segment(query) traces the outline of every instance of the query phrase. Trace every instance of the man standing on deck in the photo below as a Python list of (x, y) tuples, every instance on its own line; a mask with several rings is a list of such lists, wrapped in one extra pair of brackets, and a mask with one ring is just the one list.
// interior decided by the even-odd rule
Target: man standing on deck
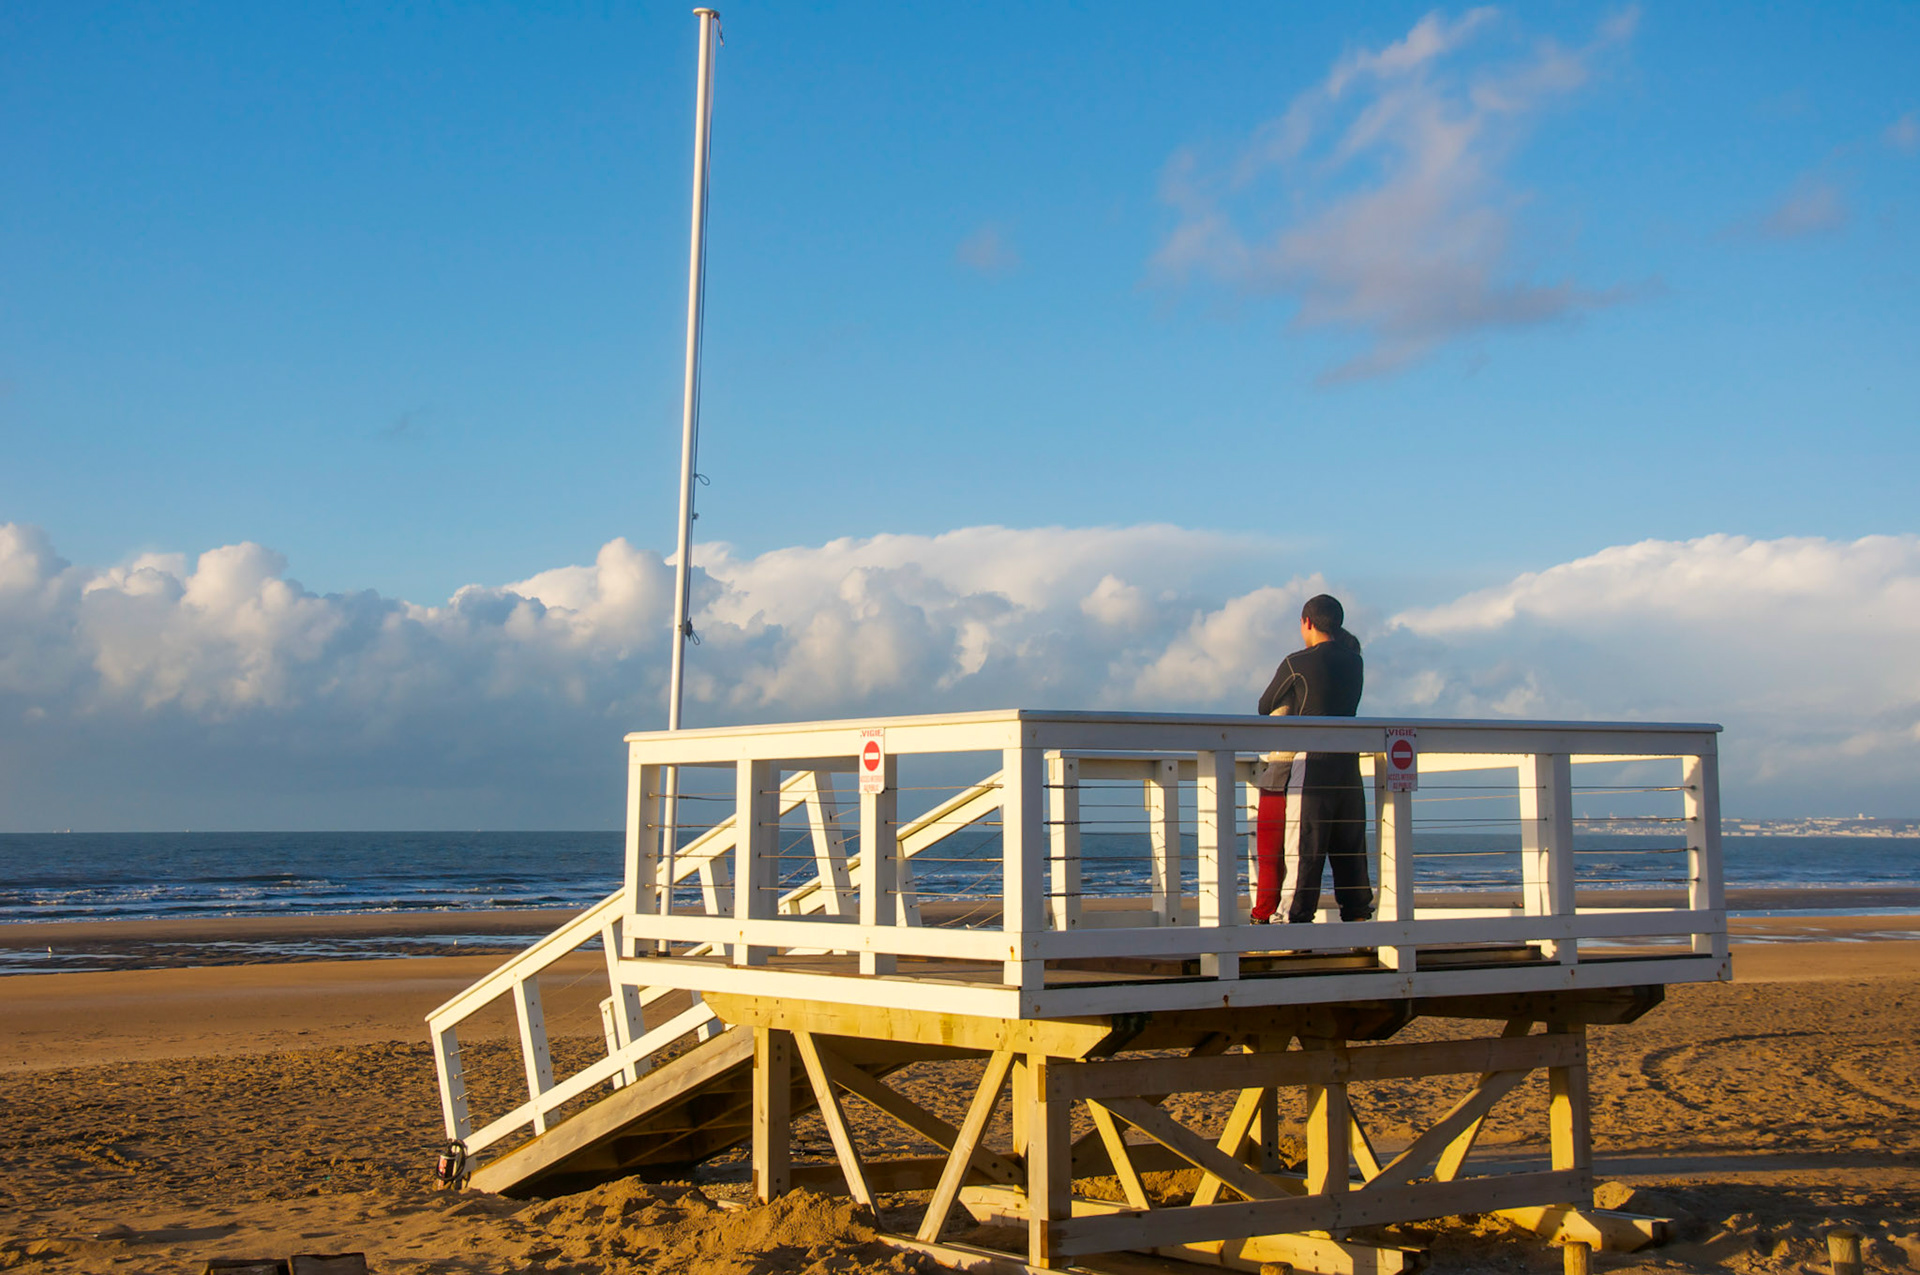
[[(1324, 864), (1331, 867), (1341, 920), (1367, 920), (1374, 908), (1365, 851), (1365, 797), (1356, 753), (1301, 753), (1269, 764), (1257, 779), (1260, 795), (1255, 827), (1258, 880), (1251, 921), (1264, 924), (1283, 911), (1288, 922), (1303, 923), (1316, 919)], [(1286, 657), (1259, 702), (1261, 715), (1355, 716), (1362, 693), (1364, 670), (1359, 641), (1344, 628), (1344, 608), (1332, 596), (1321, 594), (1306, 601), (1300, 622), (1305, 648)]]

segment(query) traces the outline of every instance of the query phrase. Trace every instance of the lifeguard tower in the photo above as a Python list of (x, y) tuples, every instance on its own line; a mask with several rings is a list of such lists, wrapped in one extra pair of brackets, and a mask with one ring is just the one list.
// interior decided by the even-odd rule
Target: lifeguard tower
[[(1420, 1254), (1353, 1240), (1350, 1228), (1498, 1211), (1547, 1233), (1628, 1248), (1653, 1237), (1653, 1222), (1593, 1211), (1586, 1033), (1645, 1014), (1672, 983), (1730, 978), (1719, 847), (1716, 725), (1254, 717), (1010, 711), (631, 734), (623, 886), (429, 1016), (447, 1133), (473, 1155), (473, 1186), (511, 1194), (560, 1194), (628, 1173), (673, 1174), (745, 1145), (761, 1199), (801, 1185), (873, 1202), (880, 1192), (930, 1192), (913, 1241), (953, 1265), (1058, 1267), (1129, 1249), (1248, 1270), (1279, 1261), (1303, 1270), (1409, 1270)], [(1379, 910), (1368, 922), (1261, 927), (1245, 923), (1243, 845), (1257, 755), (1275, 749), (1358, 753), (1373, 780), (1369, 841)], [(1634, 789), (1664, 812), (1641, 816), (1643, 850), (1668, 865), (1669, 892), (1621, 892), (1622, 879), (1583, 867), (1575, 774), (1638, 774)], [(557, 1077), (543, 1021), (539, 976), (583, 945), (604, 952), (603, 1057)], [(463, 1080), (459, 1026), (498, 998), (511, 999), (525, 1075), (524, 1101), (507, 1111), (475, 1113)], [(1373, 1081), (1466, 1075), (1460, 1100), (1402, 1146), (1370, 1138), (1365, 1090)], [(1488, 1113), (1542, 1071), (1545, 1162), (1516, 1166), (1475, 1146)], [(957, 1125), (886, 1083), (903, 1066), (952, 1057), (984, 1059), (983, 1076)], [(945, 1154), (886, 1160), (862, 1148), (846, 1115), (850, 1098), (868, 1103)], [(1025, 1252), (997, 1256), (943, 1242), (956, 1208), (1026, 1228)], [(822, 1117), (835, 1162), (795, 1163), (788, 1129), (808, 1107)], [(1232, 1092), (1223, 1127), (1199, 1129), (1174, 1117), (1169, 1095)], [(1457, 848), (1474, 819), (1518, 829), (1517, 845)], [(1407, 792), (1387, 749), (1410, 728), (1422, 788)], [(1192, 1190), (1150, 1192), (1146, 1174), (1187, 1169)], [(1465, 1030), (1394, 1039), (1423, 1017)], [(1012, 1136), (999, 1146), (985, 1137), (1004, 1102)], [(1478, 877), (1458, 871), (1462, 855), (1485, 863)], [(1282, 1143), (1283, 1112), (1304, 1136)], [(1128, 819), (1130, 836), (1099, 834)]]

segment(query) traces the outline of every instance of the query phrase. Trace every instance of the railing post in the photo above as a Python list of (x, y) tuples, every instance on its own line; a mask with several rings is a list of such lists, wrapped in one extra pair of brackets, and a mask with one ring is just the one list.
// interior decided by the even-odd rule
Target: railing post
[(838, 805), (832, 772), (816, 770), (809, 772), (811, 791), (805, 802), (818, 879), (827, 896), (827, 913), (839, 919), (854, 913), (851, 884), (846, 862), (844, 838), (840, 830)]
[[(630, 1044), (644, 1033), (644, 1018), (639, 988), (622, 980), (618, 964), (623, 952), (624, 920), (617, 916), (602, 928), (603, 953), (611, 994), (604, 1008), (606, 1025), (609, 1029), (610, 1054)], [(646, 1059), (629, 1062), (622, 1072), (621, 1081), (630, 1084), (649, 1067)]]
[[(889, 751), (883, 759), (883, 789), (877, 793), (860, 793), (859, 921), (863, 928), (895, 924), (898, 910), (898, 869), (897, 758)], [(891, 974), (896, 970), (895, 954), (862, 950), (859, 957), (859, 970), (864, 975)]]
[[(624, 857), (628, 914), (635, 916), (670, 912), (671, 880), (662, 891), (661, 850), (665, 835), (663, 801), (663, 767), (639, 763), (630, 752)], [(626, 957), (634, 953), (623, 950), (619, 955)]]
[(514, 1001), (529, 1096), (533, 1103), (533, 1126), (536, 1134), (544, 1133), (547, 1127), (545, 1113), (539, 1103), (540, 1096), (553, 1087), (552, 1067), (544, 1021), (537, 973), (514, 983)]
[[(1374, 771), (1378, 889), (1375, 918), (1384, 921), (1411, 922), (1414, 918), (1414, 874), (1411, 791), (1390, 791), (1385, 756), (1376, 756)], [(1409, 945), (1381, 946), (1377, 955), (1383, 967), (1411, 972), (1415, 966), (1416, 948)]]
[(1044, 961), (1026, 958), (1027, 937), (1045, 931), (1047, 922), (1046, 895), (1049, 878), (1044, 820), (1045, 773), (1043, 752), (1027, 744), (1023, 736), (1021, 744), (1003, 751), (1002, 783), (1003, 897), (1003, 926), (1018, 953), (1003, 963), (1003, 984), (1027, 991), (1040, 991), (1044, 983)]
[(434, 1030), (433, 1035), (445, 1134), (449, 1140), (463, 1140), (473, 1132), (456, 1027), (451, 1025)]
[(1144, 782), (1144, 800), (1147, 813), (1152, 861), (1152, 908), (1157, 925), (1176, 925), (1184, 922), (1182, 891), (1182, 847), (1179, 828), (1178, 761), (1173, 758), (1160, 758), (1154, 763), (1154, 775)]
[(1051, 752), (1047, 756), (1052, 888), (1052, 912), (1054, 929), (1062, 931), (1077, 928), (1080, 922), (1082, 881), (1081, 862), (1079, 771), (1077, 759)]
[[(1198, 924), (1203, 928), (1216, 929), (1239, 925), (1237, 860), (1235, 851), (1237, 798), (1236, 758), (1232, 750), (1200, 750), (1196, 755), (1196, 828), (1198, 875)], [(1239, 972), (1238, 953), (1209, 953), (1201, 955), (1201, 974), (1210, 977), (1237, 979)]]
[[(1571, 765), (1567, 754), (1536, 754), (1522, 756), (1519, 763), (1519, 797), (1522, 846), (1524, 913), (1532, 917), (1572, 916), (1576, 911), (1572, 854)], [(1576, 940), (1542, 940), (1536, 944), (1547, 958), (1569, 964), (1577, 962)]]
[[(1689, 908), (1695, 911), (1724, 912), (1725, 899), (1720, 840), (1720, 809), (1716, 752), (1682, 758), (1682, 783), (1689, 872)], [(1707, 933), (1694, 933), (1691, 948), (1697, 954), (1711, 955), (1723, 963), (1729, 960), (1727, 929), (1723, 918)]]
[(754, 921), (772, 918), (776, 909), (774, 860), (778, 847), (778, 798), (772, 763), (764, 760), (747, 759), (736, 762), (735, 839), (733, 914), (743, 940), (732, 945), (731, 962), (737, 966), (754, 966), (766, 964), (772, 948), (747, 942)]

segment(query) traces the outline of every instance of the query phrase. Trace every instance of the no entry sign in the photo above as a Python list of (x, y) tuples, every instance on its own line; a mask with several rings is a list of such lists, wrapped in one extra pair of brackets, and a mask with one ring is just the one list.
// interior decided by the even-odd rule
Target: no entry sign
[(1409, 728), (1387, 728), (1385, 758), (1388, 790), (1394, 792), (1410, 792), (1418, 790), (1417, 756), (1417, 729)]
[(859, 777), (859, 792), (866, 794), (877, 794), (885, 791), (885, 756), (884, 729), (862, 730), (857, 765)]

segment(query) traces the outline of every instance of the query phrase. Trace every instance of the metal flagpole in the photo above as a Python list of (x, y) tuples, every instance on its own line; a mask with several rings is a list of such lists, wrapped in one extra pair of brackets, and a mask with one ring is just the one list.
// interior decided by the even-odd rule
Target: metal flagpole
[[(700, 345), (704, 303), (704, 270), (713, 57), (719, 31), (719, 13), (707, 7), (693, 10), (700, 20), (699, 63), (697, 86), (688, 304), (676, 584), (668, 727), (677, 731), (681, 726), (685, 649), (692, 627), (689, 616), (694, 486), (696, 474)], [(678, 766), (664, 772), (660, 892), (656, 905), (663, 914), (671, 913), (677, 851)]]
[(692, 11), (700, 18), (699, 68), (695, 128), (694, 165), (683, 420), (676, 593), (668, 729), (680, 729), (682, 708), (685, 647), (692, 628), (688, 615), (690, 599), (691, 543), (698, 420), (700, 343), (703, 312), (704, 268), (713, 55), (720, 14), (708, 7)]

